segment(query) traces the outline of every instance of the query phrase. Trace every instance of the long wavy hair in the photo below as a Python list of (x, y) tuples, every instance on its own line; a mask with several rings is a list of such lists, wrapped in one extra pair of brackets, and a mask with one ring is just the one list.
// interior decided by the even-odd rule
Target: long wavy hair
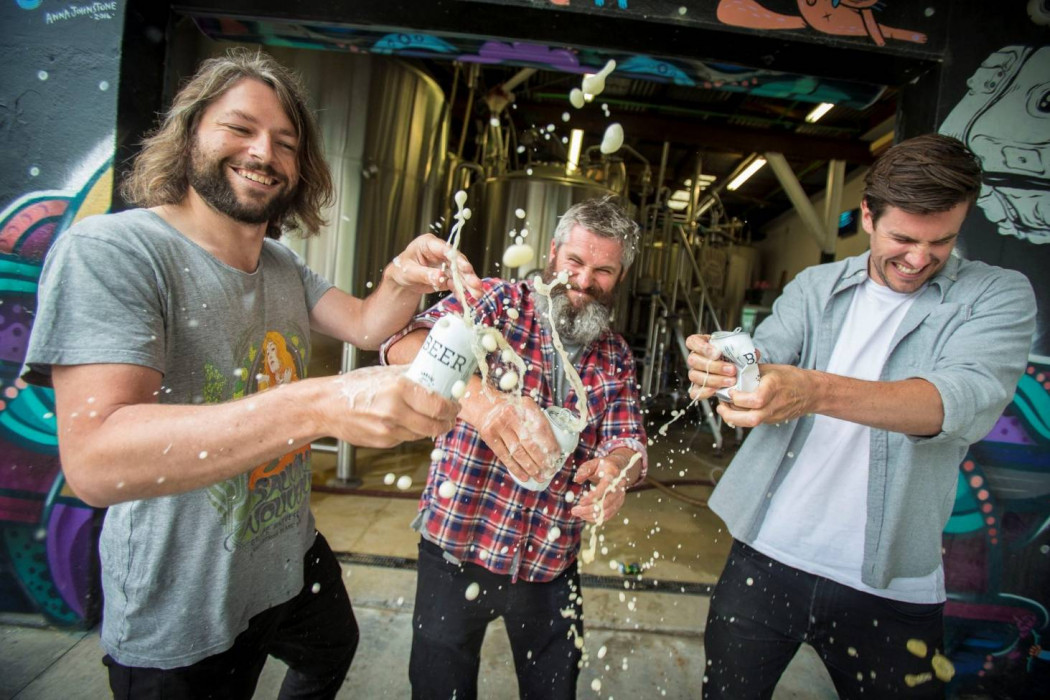
[(271, 87), (296, 129), (299, 143), (298, 156), (299, 181), (291, 204), (281, 217), (268, 223), (267, 236), (277, 239), (286, 231), (305, 238), (317, 234), (326, 223), (321, 212), (334, 201), (331, 173), (322, 153), (320, 134), (314, 117), (307, 105), (307, 93), (299, 77), (264, 52), (238, 47), (227, 52), (225, 56), (205, 60), (197, 72), (179, 91), (157, 128), (146, 137), (129, 173), (121, 185), (121, 194), (126, 201), (137, 206), (149, 207), (182, 202), (188, 193), (192, 143), (202, 114), (208, 106), (243, 79), (255, 79)]

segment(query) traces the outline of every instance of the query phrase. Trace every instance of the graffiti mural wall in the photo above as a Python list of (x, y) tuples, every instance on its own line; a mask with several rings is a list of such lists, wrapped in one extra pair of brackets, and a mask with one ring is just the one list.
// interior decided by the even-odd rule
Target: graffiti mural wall
[(96, 539), (99, 513), (76, 498), (66, 487), (59, 466), (52, 391), (24, 384), (19, 377), (34, 313), (36, 288), (43, 259), (55, 238), (81, 217), (107, 211), (110, 205), (120, 47), (123, 23), (123, 2), (96, 2), (82, 5), (44, 0), (4, 0), (0, 7), (0, 50), (6, 58), (0, 81), (0, 138), (6, 158), (0, 177), (0, 612), (41, 616), (49, 623), (79, 627), (94, 624), (98, 614)]
[(980, 158), (986, 175), (977, 210), (961, 233), (959, 248), (966, 257), (1020, 270), (1030, 278), (1039, 304), (1036, 335), (1026, 374), (1020, 379), (1014, 399), (990, 434), (972, 447), (960, 471), (955, 509), (945, 534), (949, 652), (957, 671), (956, 693), (987, 693), (990, 697), (1044, 698), (1050, 685), (1050, 447), (1050, 201), (1050, 46), (1046, 43), (1050, 12), (1045, 2), (1027, 2), (974, 21), (989, 20), (1002, 29), (989, 35), (970, 32), (943, 78), (941, 132), (963, 139)]

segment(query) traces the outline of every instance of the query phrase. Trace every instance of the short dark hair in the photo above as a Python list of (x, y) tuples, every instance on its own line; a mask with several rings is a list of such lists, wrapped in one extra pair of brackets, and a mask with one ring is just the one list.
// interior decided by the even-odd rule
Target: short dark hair
[(929, 214), (947, 211), (961, 203), (966, 203), (968, 210), (975, 203), (981, 187), (981, 171), (980, 162), (973, 152), (957, 139), (939, 134), (927, 134), (903, 141), (886, 151), (871, 167), (865, 177), (864, 199), (874, 223), (889, 205), (912, 214)]
[(626, 211), (610, 196), (583, 201), (573, 205), (561, 216), (553, 236), (555, 247), (560, 248), (567, 238), (570, 231), (577, 224), (598, 236), (616, 240), (622, 245), (621, 262), (623, 270), (629, 268), (635, 257), (640, 237), (639, 225), (628, 216)]

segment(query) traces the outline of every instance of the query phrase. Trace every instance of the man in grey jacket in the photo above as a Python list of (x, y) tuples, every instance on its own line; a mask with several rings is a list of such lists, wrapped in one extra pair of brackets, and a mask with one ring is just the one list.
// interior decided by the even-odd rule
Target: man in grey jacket
[[(1019, 273), (964, 260), (953, 252), (957, 235), (979, 192), (982, 172), (974, 155), (955, 138), (929, 134), (902, 142), (880, 157), (866, 176), (861, 222), (871, 239), (868, 254), (803, 270), (785, 289), (770, 317), (756, 329), (755, 344), (763, 359), (759, 388), (753, 392), (729, 391), (733, 401), (717, 408), (730, 424), (754, 428), (714, 492), (709, 505), (726, 522), (735, 542), (712, 598), (705, 634), (704, 698), (768, 698), (802, 641), (811, 644), (822, 657), (841, 697), (940, 697), (952, 670), (941, 653), (945, 594), (940, 537), (953, 505), (958, 467), (969, 445), (985, 436), (1010, 400), (1025, 363), (1034, 327), (1035, 301), (1029, 281)], [(705, 399), (735, 383), (735, 366), (722, 360), (706, 334), (689, 337), (691, 396)]]

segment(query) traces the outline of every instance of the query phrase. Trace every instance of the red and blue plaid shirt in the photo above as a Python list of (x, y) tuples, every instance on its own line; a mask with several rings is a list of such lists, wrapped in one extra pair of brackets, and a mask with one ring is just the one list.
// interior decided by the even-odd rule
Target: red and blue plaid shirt
[[(642, 453), (643, 477), (646, 469), (645, 435), (637, 390), (634, 360), (627, 343), (618, 335), (608, 331), (582, 350), (574, 364), (588, 392), (588, 419), (575, 452), (545, 491), (535, 492), (519, 487), (473, 427), (460, 419), (452, 430), (435, 441), (442, 457), (432, 462), (420, 503), (422, 536), (461, 561), (475, 563), (493, 572), (532, 582), (550, 581), (568, 568), (577, 557), (584, 521), (569, 512), (585, 487), (571, 481), (578, 465), (622, 447)], [(531, 283), (484, 279), (484, 293), (474, 308), (474, 321), (497, 328), (526, 363), (527, 370), (521, 382), (523, 395), (533, 397), (542, 409), (555, 404), (555, 350), (549, 328), (540, 320)], [(415, 318), (406, 328), (385, 342), (381, 353), (407, 333), (432, 327), (437, 320), (448, 313), (462, 313), (460, 303), (451, 295)], [(453, 498), (441, 498), (437, 488), (447, 480), (457, 486)], [(576, 393), (570, 388), (564, 406), (576, 410)], [(547, 536), (556, 526), (562, 534), (550, 541)], [(519, 318), (511, 321), (506, 310), (517, 309)], [(572, 501), (565, 500), (568, 492), (574, 493)]]

